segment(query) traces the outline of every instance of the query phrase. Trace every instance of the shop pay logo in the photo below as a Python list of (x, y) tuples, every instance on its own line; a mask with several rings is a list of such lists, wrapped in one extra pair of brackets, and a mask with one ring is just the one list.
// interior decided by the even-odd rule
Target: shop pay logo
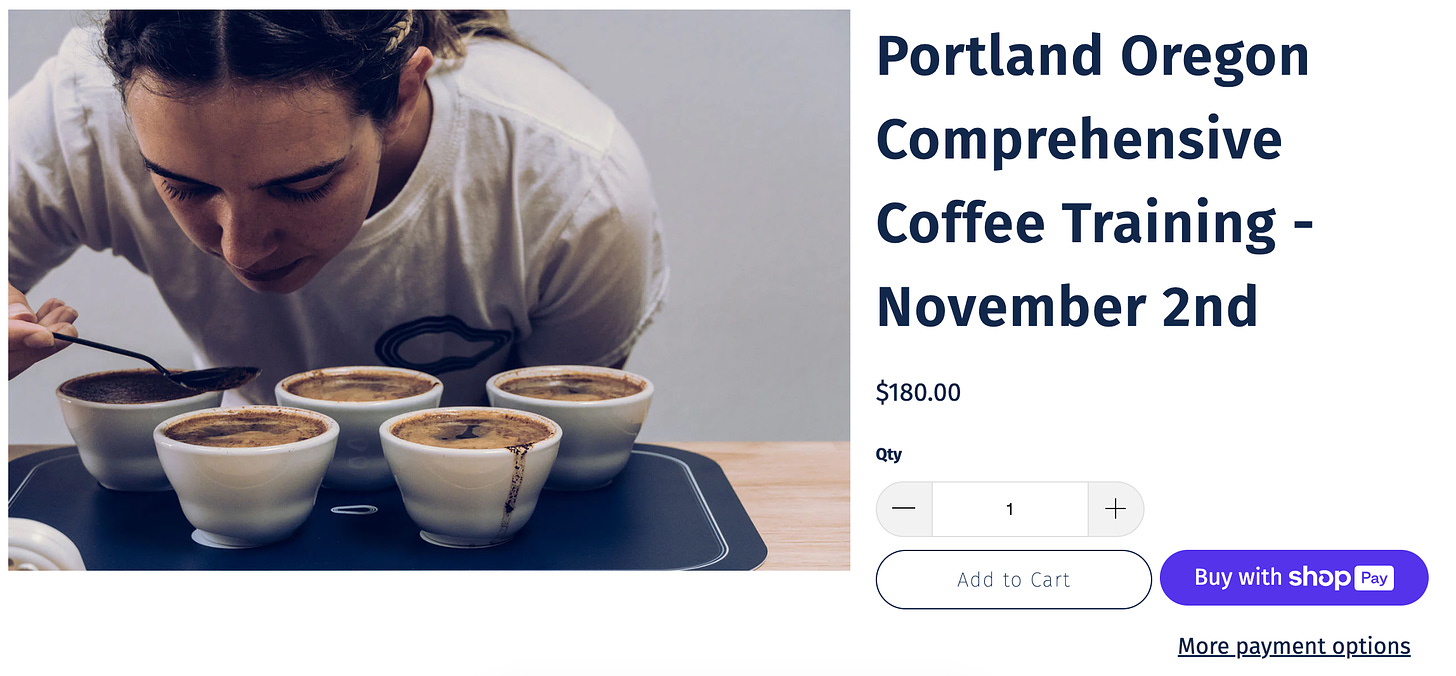
[(1394, 591), (1394, 566), (1355, 566), (1354, 571), (1354, 590), (1359, 591)]

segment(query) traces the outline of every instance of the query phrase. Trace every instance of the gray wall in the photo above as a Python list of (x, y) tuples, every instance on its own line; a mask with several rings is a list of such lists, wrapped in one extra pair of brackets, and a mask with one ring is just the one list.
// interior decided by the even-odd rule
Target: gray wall
[[(562, 64), (615, 110), (638, 142), (650, 169), (665, 225), (672, 272), (669, 303), (635, 349), (628, 368), (653, 379), (659, 391), (643, 433), (644, 440), (848, 440), (849, 124), (848, 12), (512, 12), (513, 23), (529, 41)], [(30, 295), (33, 306), (55, 295), (79, 310), (81, 334), (152, 352), (165, 363), (190, 364), (190, 346), (147, 278), (108, 253), (83, 250), (40, 283)], [(96, 370), (134, 366), (126, 359), (75, 346), (10, 381), (10, 443), (69, 442), (52, 390), (65, 378)], [(57, 49), (79, 12), (10, 11), (9, 92), (13, 95)]]

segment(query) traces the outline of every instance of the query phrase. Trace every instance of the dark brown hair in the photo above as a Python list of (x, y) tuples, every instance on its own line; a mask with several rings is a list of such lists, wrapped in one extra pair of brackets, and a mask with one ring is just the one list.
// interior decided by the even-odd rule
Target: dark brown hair
[(522, 43), (510, 26), (505, 10), (264, 11), (207, 11), (118, 10), (109, 12), (103, 23), (103, 58), (112, 71), (123, 97), (137, 76), (148, 73), (161, 87), (160, 94), (177, 97), (202, 94), (224, 85), (318, 85), (344, 92), (352, 99), (355, 114), (367, 115), (380, 124), (389, 119), (395, 109), (400, 73), (418, 46), (428, 47), (438, 58), (464, 57), (466, 41), (483, 37)]

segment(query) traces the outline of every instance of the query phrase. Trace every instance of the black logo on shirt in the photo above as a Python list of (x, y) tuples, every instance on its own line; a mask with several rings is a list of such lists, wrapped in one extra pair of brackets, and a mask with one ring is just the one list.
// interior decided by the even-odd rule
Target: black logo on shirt
[[(445, 373), (473, 368), (499, 351), (510, 342), (512, 335), (511, 331), (477, 329), (469, 326), (455, 316), (436, 316), (416, 319), (391, 328), (382, 335), (375, 344), (375, 352), (383, 364), (394, 367), (409, 368), (438, 376)], [(401, 347), (410, 340), (420, 335), (452, 333), (472, 343), (489, 343), (485, 348), (471, 356), (459, 357), (446, 357), (427, 363), (414, 363), (403, 358), (400, 354)]]

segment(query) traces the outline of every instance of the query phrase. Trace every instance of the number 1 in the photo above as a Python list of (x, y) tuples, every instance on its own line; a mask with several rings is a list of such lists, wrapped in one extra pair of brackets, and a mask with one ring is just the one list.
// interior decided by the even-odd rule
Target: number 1
[(1008, 509), (1008, 514), (1009, 516), (1013, 514), (1012, 503), (1008, 503), (1007, 505)]

